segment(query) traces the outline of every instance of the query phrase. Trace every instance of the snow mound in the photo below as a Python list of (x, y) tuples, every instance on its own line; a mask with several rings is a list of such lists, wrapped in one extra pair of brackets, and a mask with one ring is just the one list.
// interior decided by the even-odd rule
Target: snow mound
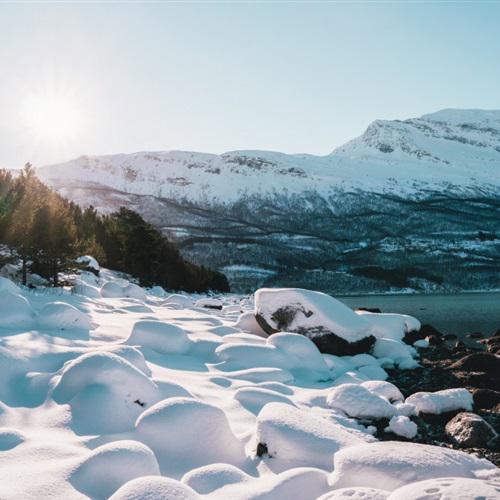
[(203, 298), (198, 300), (194, 303), (195, 307), (211, 309), (220, 310), (222, 310), (223, 306), (223, 304), (221, 300), (214, 298)]
[(495, 466), (488, 461), (456, 450), (434, 446), (405, 442), (387, 441), (366, 444), (343, 449), (336, 453), (334, 459), (334, 469), (330, 483), (334, 489), (346, 487), (360, 486), (384, 489), (392, 491), (406, 484), (417, 481), (448, 476), (474, 478), (476, 473), (485, 470), (496, 470)]
[(373, 380), (378, 381), (385, 381), (388, 377), (387, 372), (377, 364), (378, 365), (366, 365), (359, 368), (358, 371), (359, 374)]
[(200, 496), (188, 486), (174, 479), (165, 477), (151, 476), (147, 476), (134, 479), (124, 485), (109, 498), (109, 500), (201, 500)]
[(141, 301), (146, 300), (147, 296), (146, 291), (141, 287), (140, 286), (133, 283), (130, 283), (122, 289), (125, 297), (130, 298), (141, 300)]
[(191, 298), (187, 296), (179, 294), (172, 294), (167, 297), (161, 304), (164, 305), (175, 306), (181, 308), (187, 308), (193, 306), (193, 302)]
[(121, 486), (131, 480), (143, 476), (153, 476), (160, 475), (158, 463), (151, 449), (143, 444), (136, 441), (114, 441), (94, 449), (86, 460), (81, 463), (72, 474), (71, 481), (75, 488), (94, 499), (106, 499), (111, 495)]
[(357, 487), (351, 487), (347, 488), (343, 488), (334, 490), (327, 493), (318, 498), (317, 500), (385, 500), (390, 496), (390, 492), (383, 490), (373, 488)]
[(224, 500), (228, 499), (249, 500), (255, 499), (266, 500), (282, 499), (291, 500), (300, 500), (317, 498), (328, 490), (327, 474), (321, 470), (309, 467), (295, 468), (288, 470), (276, 475), (270, 474), (243, 482), (228, 485), (215, 491), (209, 498)]
[(93, 257), (89, 255), (85, 255), (85, 256), (78, 257), (76, 260), (77, 263), (85, 265), (86, 267), (94, 270), (95, 271), (100, 271), (100, 267), (97, 260)]
[(130, 336), (125, 342), (130, 345), (137, 345), (150, 348), (160, 353), (167, 354), (171, 353), (182, 354), (186, 353), (192, 345), (191, 341), (184, 330), (176, 325), (150, 320), (143, 320), (135, 323)]
[(124, 287), (119, 284), (119, 283), (112, 281), (106, 283), (101, 287), (100, 292), (102, 297), (107, 298), (121, 298), (125, 296)]
[(153, 297), (163, 298), (166, 296), (166, 292), (163, 287), (159, 286), (160, 285), (156, 285), (152, 287), (149, 290), (150, 295), (155, 296)]
[(452, 477), (440, 477), (442, 478), (432, 479), (412, 483), (397, 489), (389, 496), (389, 500), (496, 500), (500, 497), (500, 483), (476, 479), (471, 479)]
[(185, 474), (182, 479), (182, 483), (187, 485), (200, 494), (208, 494), (218, 489), (230, 484), (245, 482), (251, 479), (249, 475), (233, 465), (220, 463), (209, 465), (192, 470)]
[(267, 367), (275, 368), (290, 369), (292, 364), (288, 357), (282, 350), (270, 345), (265, 345), (241, 343), (235, 344), (231, 343), (221, 345), (216, 348), (215, 353), (220, 360), (224, 361), (234, 368)]
[(395, 340), (402, 340), (407, 333), (414, 331), (419, 331), (421, 327), (421, 323), (415, 318), (408, 315), (389, 313), (374, 313), (362, 310), (357, 310), (356, 313), (361, 316), (371, 324), (371, 333), (378, 338), (387, 338)]
[(151, 370), (147, 365), (143, 353), (138, 349), (132, 346), (119, 344), (117, 345), (106, 345), (101, 347), (97, 350), (92, 352), (110, 352), (126, 360), (133, 365), (147, 376), (151, 376)]
[(345, 447), (363, 444), (372, 439), (371, 437), (353, 429), (349, 429), (321, 415), (313, 413), (309, 410), (302, 410), (284, 403), (268, 403), (260, 412), (257, 417), (255, 436), (255, 445), (265, 445), (268, 454), (275, 459), (284, 461), (292, 467), (309, 466), (316, 467), (327, 470), (331, 470), (333, 455), (341, 449)]
[(140, 415), (136, 423), (137, 435), (155, 451), (163, 474), (175, 477), (179, 477), (188, 471), (194, 468), (214, 463), (241, 463), (244, 458), (243, 446), (233, 433), (230, 427), (225, 413), (219, 408), (207, 403), (184, 397), (176, 397), (161, 401)]
[(461, 409), (471, 411), (473, 407), (473, 396), (467, 389), (461, 388), (455, 389), (448, 389), (435, 392), (418, 392), (408, 397), (405, 402), (415, 406), (417, 413), (438, 414)]
[(93, 326), (88, 316), (70, 304), (63, 302), (52, 302), (46, 304), (38, 313), (38, 323), (40, 327), (45, 329), (68, 330), (74, 329), (87, 331), (92, 329)]
[(266, 338), (268, 335), (257, 322), (254, 311), (248, 311), (241, 314), (235, 323), (233, 327), (240, 329), (241, 331), (250, 333), (257, 336)]
[(5, 291), (0, 291), (0, 328), (12, 328), (19, 329), (31, 326), (33, 322), (33, 312), (30, 304), (27, 299), (20, 295)]
[(243, 406), (251, 412), (255, 414), (259, 412), (265, 405), (271, 402), (279, 402), (295, 406), (293, 402), (289, 398), (282, 394), (266, 388), (258, 387), (244, 387), (235, 391), (234, 398)]
[(12, 281), (7, 278), (0, 276), (0, 292), (9, 292), (13, 294), (20, 294), (21, 290), (19, 286), (18, 286)]
[(90, 298), (100, 298), (101, 294), (100, 290), (96, 287), (86, 283), (78, 279), (77, 279), (72, 289), (72, 293), (85, 297)]
[(417, 425), (413, 422), (406, 416), (401, 415), (399, 416), (395, 416), (390, 419), (389, 424), (384, 430), (387, 432), (391, 432), (397, 435), (410, 439), (414, 438), (417, 435), (418, 429)]
[(0, 451), (6, 451), (14, 448), (25, 441), (24, 435), (19, 431), (15, 429), (7, 428), (0, 428)]
[(281, 331), (293, 332), (310, 331), (331, 332), (349, 342), (355, 342), (361, 340), (370, 335), (370, 324), (361, 316), (357, 314), (343, 303), (323, 293), (319, 292), (296, 288), (287, 288), (277, 289), (263, 288), (255, 291), (255, 304), (256, 316), (260, 324), (266, 324), (271, 331), (270, 333)]
[(373, 393), (386, 399), (392, 403), (398, 402), (402, 402), (404, 400), (404, 396), (396, 386), (390, 382), (374, 380), (370, 380), (362, 383), (361, 385)]
[(263, 345), (266, 344), (266, 339), (252, 334), (241, 332), (236, 333), (230, 333), (226, 335), (222, 339), (224, 343), (247, 343)]
[(412, 352), (412, 348), (401, 342), (396, 340), (384, 338), (378, 338), (373, 347), (373, 353), (376, 358), (390, 358), (401, 369), (413, 369), (418, 367), (418, 363), (413, 359)]
[(328, 395), (326, 401), (329, 407), (343, 412), (348, 416), (358, 418), (372, 418), (376, 419), (383, 418), (389, 418), (395, 415), (396, 411), (395, 407), (389, 403), (387, 399), (378, 395), (362, 385), (346, 383), (334, 388)]

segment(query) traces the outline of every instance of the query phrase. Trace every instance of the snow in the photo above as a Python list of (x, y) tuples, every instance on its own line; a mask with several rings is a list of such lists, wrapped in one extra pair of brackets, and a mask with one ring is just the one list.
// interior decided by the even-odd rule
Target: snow
[(327, 397), (327, 403), (329, 407), (344, 412), (347, 416), (361, 418), (389, 418), (396, 414), (396, 408), (386, 399), (378, 395), (362, 385), (345, 383), (331, 390)]
[(183, 354), (188, 351), (192, 343), (185, 331), (181, 328), (175, 325), (156, 321), (146, 320), (135, 322), (131, 335), (125, 343), (132, 345), (136, 345), (150, 348), (164, 354), (171, 353)]
[(334, 459), (334, 469), (330, 482), (333, 488), (360, 486), (384, 489), (392, 491), (406, 484), (420, 480), (451, 476), (470, 478), (474, 478), (476, 473), (480, 473), (484, 470), (491, 472), (496, 470), (495, 466), (488, 461), (460, 451), (427, 445), (413, 443), (392, 441), (370, 443), (346, 448), (336, 453)]
[[(431, 402), (440, 411), (472, 399), (462, 391), (410, 396), (405, 403), (397, 387), (384, 380), (386, 366), (415, 363), (415, 350), (397, 340), (402, 331), (400, 322), (377, 339), (374, 352), (348, 356), (323, 355), (309, 338), (292, 331), (264, 335), (256, 325), (253, 299), (232, 295), (218, 295), (222, 310), (194, 306), (203, 295), (168, 295), (132, 285), (133, 278), (101, 268), (98, 276), (84, 271), (75, 276), (73, 289), (14, 288), (3, 280), (0, 305), (0, 495), (8, 500), (27, 498), (202, 499), (213, 500), (330, 498), (385, 498), (391, 490), (423, 480), (440, 477), (479, 478), (477, 491), (486, 486), (497, 471), (489, 462), (445, 448), (404, 443), (377, 442), (371, 420), (388, 419), (387, 430), (409, 438), (415, 427), (409, 418)], [(363, 316), (350, 311), (354, 322), (344, 321), (346, 330), (364, 321)], [(339, 318), (313, 304), (334, 322)]]
[(9, 292), (13, 294), (18, 294), (22, 291), (21, 290), (16, 284), (7, 278), (0, 276), (0, 293), (3, 292)]
[(268, 453), (274, 460), (287, 463), (288, 467), (312, 466), (326, 470), (331, 470), (333, 455), (344, 447), (359, 445), (370, 440), (369, 436), (345, 427), (319, 414), (317, 415), (309, 411), (298, 409), (286, 404), (276, 402), (265, 405), (257, 417), (255, 436), (255, 449), (259, 442), (267, 446)]
[(391, 492), (374, 488), (356, 487), (350, 487), (348, 488), (342, 488), (331, 491), (321, 496), (316, 500), (386, 500)]
[(85, 255), (78, 258), (76, 260), (77, 263), (83, 264), (88, 268), (92, 269), (96, 271), (100, 271), (100, 267), (99, 264), (95, 258), (89, 255)]
[(371, 324), (371, 333), (378, 338), (391, 338), (395, 340), (402, 340), (405, 334), (412, 331), (419, 331), (421, 326), (420, 322), (416, 318), (407, 315), (387, 313), (374, 313), (362, 310), (357, 310), (356, 313), (361, 316)]
[(234, 464), (243, 462), (245, 457), (243, 446), (233, 433), (229, 425), (226, 414), (219, 408), (210, 404), (190, 398), (174, 397), (163, 400), (142, 413), (136, 421), (137, 436), (154, 450), (160, 464), (162, 474), (178, 478), (191, 469), (212, 463), (227, 462)]
[[(370, 324), (362, 317), (341, 302), (326, 294), (319, 292), (297, 288), (283, 288), (279, 289), (261, 288), (255, 292), (255, 310), (274, 330), (279, 331), (284, 328), (288, 332), (296, 332), (302, 330), (319, 330), (332, 332), (350, 342), (361, 340), (370, 334)], [(282, 324), (274, 314), (281, 309), (286, 312), (290, 311), (290, 318)]]
[(218, 299), (214, 298), (204, 298), (197, 300), (195, 303), (195, 307), (214, 309), (222, 309), (223, 305), (222, 301)]
[(390, 419), (389, 424), (385, 429), (386, 432), (391, 432), (397, 435), (410, 439), (414, 438), (417, 435), (418, 429), (417, 425), (413, 422), (406, 416), (402, 415), (398, 415), (400, 416), (395, 416)]
[(131, 480), (141, 476), (160, 475), (159, 467), (155, 456), (149, 448), (141, 443), (134, 441), (115, 441), (96, 448), (90, 454), (76, 469), (71, 478), (71, 482), (78, 490), (94, 499), (107, 499), (121, 486)]
[(435, 392), (420, 392), (413, 394), (407, 398), (405, 402), (415, 406), (417, 413), (438, 414), (461, 409), (471, 411), (473, 407), (473, 395), (466, 389), (458, 388), (456, 389), (448, 389)]
[(30, 326), (33, 322), (33, 312), (29, 301), (21, 295), (7, 291), (0, 291), (0, 328), (10, 328), (21, 329)]
[(436, 479), (431, 479), (423, 481), (415, 482), (397, 489), (387, 498), (390, 500), (476, 500), (497, 500), (500, 496), (500, 482), (486, 481), (481, 480), (456, 477), (444, 477)]
[(83, 330), (88, 330), (92, 329), (92, 324), (88, 316), (72, 305), (64, 302), (51, 302), (43, 306), (43, 307), (38, 313), (38, 324), (40, 328), (45, 329), (70, 330), (70, 329)]
[(170, 478), (151, 476), (144, 476), (132, 480), (127, 483), (111, 496), (109, 500), (201, 500), (201, 497), (194, 492), (190, 487)]

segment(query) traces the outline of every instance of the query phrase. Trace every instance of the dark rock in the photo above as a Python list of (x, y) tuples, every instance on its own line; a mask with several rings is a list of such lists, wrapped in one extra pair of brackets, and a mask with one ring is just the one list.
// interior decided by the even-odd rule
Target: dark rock
[(461, 341), (457, 341), (453, 348), (455, 352), (458, 352), (463, 353), (467, 352), (467, 346)]
[(483, 334), (480, 332), (472, 332), (465, 335), (469, 338), (474, 339), (478, 339), (483, 338)]
[(431, 334), (433, 335), (427, 335), (425, 338), (429, 343), (430, 346), (438, 346), (443, 343), (443, 338), (439, 335)]
[(266, 444), (262, 443), (258, 443), (256, 451), (256, 455), (259, 457), (261, 457), (265, 455), (268, 455), (268, 449)]
[(483, 372), (495, 378), (500, 377), (500, 357), (497, 356), (491, 353), (482, 352), (480, 353), (476, 353), (470, 354), (460, 359), (448, 367), (453, 370)]
[(489, 409), (493, 408), (498, 404), (500, 404), (500, 392), (490, 389), (476, 388), (471, 390), (474, 400), (474, 410), (485, 409)]
[(490, 337), (494, 338), (492, 337), (496, 337), (500, 338), (500, 329), (499, 329)]
[(375, 342), (376, 338), (371, 335), (355, 342), (349, 342), (342, 338), (332, 333), (323, 333), (317, 334), (305, 333), (305, 335), (313, 341), (320, 351), (320, 352), (340, 356), (351, 356), (357, 354), (369, 352)]
[(458, 446), (470, 448), (475, 447), (486, 447), (491, 440), (497, 436), (495, 430), (481, 417), (473, 413), (465, 412), (461, 412), (448, 422), (445, 427), (445, 432), (450, 442)]
[(358, 307), (357, 307), (356, 310), (363, 311), (365, 311), (373, 313), (382, 313), (381, 309), (377, 308)]
[(420, 332), (421, 332), (423, 336), (437, 335), (437, 336), (441, 337), (443, 336), (441, 332), (436, 329), (436, 328), (429, 324), (425, 324), (421, 326)]
[(406, 332), (403, 338), (404, 342), (410, 345), (414, 345), (412, 344), (417, 341), (425, 338), (425, 336), (422, 332), (422, 330), (411, 330), (413, 331)]
[(458, 338), (456, 334), (445, 334), (443, 337), (444, 340), (456, 340)]

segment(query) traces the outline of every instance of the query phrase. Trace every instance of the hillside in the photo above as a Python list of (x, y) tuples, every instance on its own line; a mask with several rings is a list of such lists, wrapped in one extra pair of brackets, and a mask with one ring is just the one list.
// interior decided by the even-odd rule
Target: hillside
[(258, 151), (234, 151), (219, 155), (176, 151), (135, 153), (93, 157), (85, 156), (72, 161), (38, 169), (40, 177), (70, 199), (108, 212), (124, 205), (136, 210), (176, 241), (184, 255), (201, 264), (214, 266), (225, 271), (236, 290), (246, 291), (263, 284), (312, 286), (330, 292), (390, 290), (410, 288), (420, 290), (451, 289), (477, 289), (500, 286), (499, 270), (500, 239), (500, 111), (464, 110), (444, 110), (415, 119), (387, 121), (377, 120), (368, 127), (364, 134), (325, 156)]

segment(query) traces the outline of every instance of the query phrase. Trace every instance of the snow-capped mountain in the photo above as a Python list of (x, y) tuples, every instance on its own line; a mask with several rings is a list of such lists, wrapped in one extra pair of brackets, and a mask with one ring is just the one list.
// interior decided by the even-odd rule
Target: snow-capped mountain
[[(176, 239), (185, 253), (196, 260), (225, 269), (236, 284), (244, 288), (245, 284), (290, 282), (306, 284), (313, 278), (316, 287), (339, 290), (347, 278), (350, 288), (425, 287), (434, 286), (481, 287), (467, 276), (451, 282), (438, 271), (451, 262), (479, 266), (481, 277), (490, 276), (498, 262), (500, 187), (500, 111), (448, 109), (414, 119), (373, 122), (363, 134), (325, 156), (259, 151), (234, 151), (218, 155), (178, 151), (146, 152), (100, 156), (84, 156), (72, 161), (39, 169), (40, 177), (70, 198), (83, 205), (91, 204), (106, 212), (123, 205), (131, 206)], [(395, 280), (386, 274), (402, 267), (402, 258), (409, 275)], [(372, 264), (378, 269), (365, 270)], [(481, 252), (478, 262), (473, 256)]]

